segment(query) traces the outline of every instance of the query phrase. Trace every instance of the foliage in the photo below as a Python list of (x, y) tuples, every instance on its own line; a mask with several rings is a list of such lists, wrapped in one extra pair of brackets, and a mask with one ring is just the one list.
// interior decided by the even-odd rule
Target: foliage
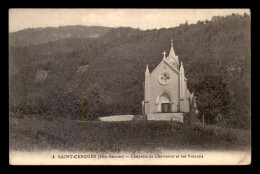
[(230, 114), (230, 100), (231, 100), (229, 92), (226, 88), (226, 86), (223, 82), (221, 77), (216, 76), (205, 76), (203, 80), (196, 85), (195, 89), (196, 103), (200, 118), (202, 119), (202, 116), (206, 117), (205, 118), (205, 122), (209, 124), (211, 124), (215, 123), (219, 120), (229, 116)]

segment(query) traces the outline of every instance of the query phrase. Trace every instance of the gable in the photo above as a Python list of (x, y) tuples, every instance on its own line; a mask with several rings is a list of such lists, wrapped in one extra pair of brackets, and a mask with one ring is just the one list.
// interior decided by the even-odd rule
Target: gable
[(172, 66), (166, 59), (163, 59), (156, 67), (150, 74), (150, 76), (151, 76), (159, 70), (161, 72), (159, 69), (160, 68), (164, 65), (168, 67), (169, 68), (178, 75), (179, 75), (179, 71)]

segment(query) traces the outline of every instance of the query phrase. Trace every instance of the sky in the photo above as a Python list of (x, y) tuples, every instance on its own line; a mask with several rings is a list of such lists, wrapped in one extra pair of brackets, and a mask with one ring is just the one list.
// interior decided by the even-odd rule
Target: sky
[(139, 28), (143, 30), (152, 29), (166, 28), (170, 28), (178, 26), (182, 23), (188, 22), (189, 24), (196, 23), (200, 20), (201, 21), (210, 20), (214, 16), (225, 16), (229, 15), (233, 13), (238, 14), (242, 14), (246, 13), (250, 15), (250, 9), (9, 9), (9, 32), (13, 32), (28, 28), (49, 27), (55, 27), (71, 25), (101, 26), (112, 27), (126, 27)]

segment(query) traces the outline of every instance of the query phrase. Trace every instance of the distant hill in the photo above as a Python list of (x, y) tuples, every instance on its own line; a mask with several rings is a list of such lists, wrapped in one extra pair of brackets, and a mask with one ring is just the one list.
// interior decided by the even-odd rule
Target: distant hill
[[(249, 128), (250, 124), (251, 68), (251, 57), (250, 16), (232, 15), (225, 17), (213, 17), (211, 21), (200, 21), (196, 24), (182, 24), (178, 27), (166, 29), (150, 30), (143, 31), (131, 28), (99, 28), (104, 32), (98, 37), (77, 37), (83, 35), (77, 32), (69, 38), (63, 37), (51, 42), (46, 40), (40, 44), (40, 39), (49, 29), (43, 29), (35, 35), (27, 35), (24, 47), (14, 44), (10, 46), (9, 68), (10, 76), (10, 103), (12, 111), (20, 111), (30, 113), (43, 113), (51, 115), (63, 115), (69, 117), (83, 117), (90, 119), (104, 115), (141, 114), (141, 103), (143, 99), (143, 85), (145, 68), (148, 63), (151, 72), (162, 59), (162, 51), (170, 52), (170, 39), (173, 39), (173, 46), (176, 53), (184, 64), (186, 76), (191, 84), (197, 84), (204, 76), (217, 74), (222, 77), (232, 95), (232, 119), (227, 121), (229, 126), (241, 128)], [(70, 27), (56, 28), (57, 33), (68, 33)], [(10, 33), (17, 38), (23, 36), (22, 32)]]
[(100, 37), (110, 30), (110, 28), (109, 27), (89, 26), (84, 26), (79, 25), (75, 26), (63, 26), (55, 28), (54, 27), (38, 28), (33, 28), (21, 30), (17, 32), (14, 32), (10, 33), (9, 38), (9, 44), (13, 46), (25, 46), (35, 44), (39, 44), (66, 38), (96, 38)]

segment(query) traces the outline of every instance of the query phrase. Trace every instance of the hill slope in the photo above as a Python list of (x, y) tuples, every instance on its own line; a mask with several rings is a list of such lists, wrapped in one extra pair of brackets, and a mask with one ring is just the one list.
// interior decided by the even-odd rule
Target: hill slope
[(100, 37), (110, 30), (111, 29), (107, 27), (91, 26), (83, 26), (77, 25), (79, 26), (63, 26), (55, 28), (54, 27), (38, 28), (32, 28), (21, 30), (17, 32), (14, 32), (10, 33), (9, 38), (9, 44), (13, 46), (26, 46), (34, 44), (39, 44), (66, 38), (96, 38)]
[(228, 121), (231, 127), (250, 128), (250, 97), (251, 93), (250, 82), (251, 75), (250, 70), (251, 49), (250, 44), (250, 16), (231, 15), (226, 17), (213, 17), (211, 21), (201, 22), (191, 25), (183, 24), (175, 28), (143, 31), (130, 28), (112, 28), (98, 38), (64, 38), (56, 41), (35, 45), (29, 45), (24, 47), (10, 46), (10, 102), (13, 110), (22, 110), (29, 113), (41, 113), (71, 117), (81, 116), (87, 119), (91, 119), (97, 116), (119, 114), (140, 114), (143, 97), (143, 86), (145, 66), (148, 64), (151, 72), (162, 59), (162, 52), (170, 50), (170, 39), (173, 39), (175, 52), (183, 62), (186, 76), (193, 85), (205, 76), (217, 74), (222, 77), (232, 95), (232, 119)]

